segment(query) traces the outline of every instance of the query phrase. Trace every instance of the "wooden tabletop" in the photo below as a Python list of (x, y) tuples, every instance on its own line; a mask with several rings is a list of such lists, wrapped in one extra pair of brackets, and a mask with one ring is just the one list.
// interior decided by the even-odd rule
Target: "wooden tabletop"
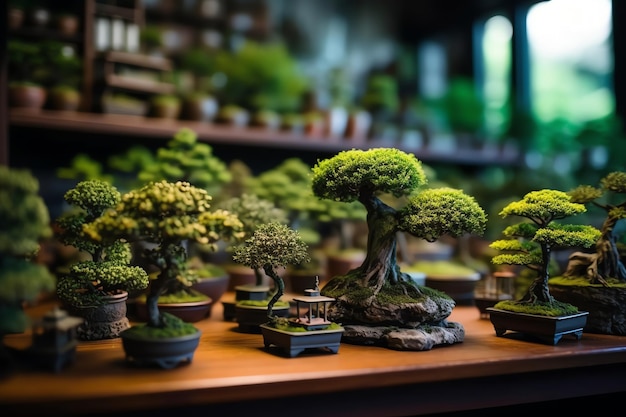
[[(584, 333), (580, 341), (565, 335), (557, 345), (549, 345), (527, 340), (512, 332), (498, 338), (489, 320), (481, 317), (476, 306), (457, 306), (448, 320), (462, 323), (466, 333), (464, 342), (427, 351), (397, 351), (379, 347), (342, 344), (337, 354), (307, 351), (294, 358), (287, 357), (274, 348), (265, 349), (261, 334), (239, 333), (236, 323), (224, 321), (221, 306), (218, 302), (209, 318), (195, 324), (203, 333), (192, 363), (169, 370), (133, 367), (125, 362), (120, 339), (79, 343), (73, 363), (58, 373), (41, 369), (18, 369), (0, 381), (0, 409), (20, 412), (6, 415), (32, 415), (55, 412), (64, 414), (109, 413), (134, 415), (172, 408), (221, 412), (267, 411), (269, 415), (292, 404), (308, 404), (298, 415), (410, 415), (470, 409), (626, 391), (626, 337)], [(31, 334), (5, 335), (4, 344), (19, 349), (30, 346)], [(43, 305), (28, 311), (34, 317), (43, 313)]]

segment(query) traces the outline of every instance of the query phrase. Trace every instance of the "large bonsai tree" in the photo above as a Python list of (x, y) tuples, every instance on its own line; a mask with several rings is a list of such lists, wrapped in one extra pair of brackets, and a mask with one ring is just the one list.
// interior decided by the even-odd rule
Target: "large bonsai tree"
[[(454, 237), (467, 233), (481, 234), (486, 224), (486, 215), (475, 200), (461, 191), (449, 188), (425, 189), (409, 197), (405, 206), (397, 209), (386, 204), (378, 197), (382, 193), (389, 193), (396, 197), (408, 196), (426, 183), (427, 179), (420, 162), (414, 155), (392, 148), (376, 148), (367, 150), (355, 150), (343, 151), (331, 158), (318, 162), (313, 168), (312, 186), (314, 194), (319, 197), (348, 203), (357, 200), (367, 209), (368, 238), (366, 259), (358, 269), (350, 274), (359, 276), (361, 285), (371, 288), (373, 297), (387, 284), (393, 285), (410, 281), (408, 275), (401, 273), (396, 257), (396, 231), (406, 232), (429, 241), (434, 241), (446, 233)], [(342, 281), (330, 279), (323, 291), (336, 290)]]
[(283, 296), (285, 288), (283, 279), (278, 274), (275, 268), (295, 264), (301, 264), (310, 260), (306, 244), (301, 238), (298, 231), (292, 229), (287, 225), (276, 222), (270, 222), (259, 226), (251, 237), (245, 240), (245, 244), (235, 247), (233, 256), (233, 260), (250, 267), (255, 270), (262, 268), (267, 275), (274, 281), (276, 290), (269, 302), (267, 308), (267, 315), (271, 320), (273, 316), (273, 305)]
[(495, 307), (514, 311), (521, 311), (545, 315), (559, 315), (576, 312), (577, 307), (555, 300), (550, 293), (548, 285), (551, 256), (554, 250), (570, 247), (591, 247), (600, 236), (600, 231), (589, 225), (560, 224), (555, 221), (587, 212), (585, 206), (571, 201), (571, 197), (566, 193), (558, 190), (545, 189), (527, 193), (521, 200), (512, 202), (503, 208), (500, 214), (503, 218), (510, 216), (517, 216), (527, 219), (522, 222), (508, 226), (503, 230), (504, 239), (494, 241), (489, 247), (504, 252), (493, 257), (492, 262), (497, 265), (505, 264), (525, 266), (538, 274), (520, 300), (508, 300), (499, 302)]
[(204, 245), (215, 245), (219, 239), (243, 238), (243, 225), (236, 216), (223, 210), (210, 211), (211, 196), (205, 190), (181, 181), (173, 183), (164, 180), (156, 182), (151, 182), (140, 188), (124, 194), (114, 210), (110, 210), (90, 224), (85, 225), (85, 233), (96, 241), (114, 241), (122, 238), (130, 242), (142, 241), (153, 245), (145, 249), (145, 255), (159, 271), (157, 278), (151, 281), (147, 297), (148, 327), (165, 327), (165, 322), (158, 308), (158, 298), (169, 286), (178, 282), (178, 276), (185, 276), (187, 267), (187, 254), (184, 242), (197, 242)]
[(99, 180), (86, 180), (78, 183), (75, 188), (68, 190), (63, 197), (72, 209), (56, 220), (57, 228), (56, 236), (61, 243), (72, 246), (87, 254), (90, 259), (79, 261), (69, 266), (69, 273), (59, 278), (57, 286), (57, 293), (60, 299), (72, 306), (97, 305), (103, 303), (103, 296), (117, 294), (123, 291), (127, 292), (144, 290), (148, 285), (148, 275), (142, 267), (130, 265), (132, 255), (129, 243), (122, 240), (94, 241), (87, 236), (83, 230), (84, 225), (94, 221), (119, 202), (122, 196), (117, 189), (107, 182)]
[(44, 201), (38, 194), (40, 182), (27, 170), (13, 169), (0, 165), (0, 340), (4, 334), (23, 332), (28, 324), (28, 318), (23, 308), (24, 302), (34, 302), (42, 294), (54, 290), (55, 278), (45, 265), (38, 264), (35, 258), (42, 240), (52, 236), (48, 211)]
[(599, 188), (586, 185), (579, 186), (569, 192), (573, 202), (584, 204), (590, 204), (605, 211), (606, 215), (601, 227), (601, 235), (595, 244), (595, 253), (572, 252), (567, 269), (563, 276), (585, 276), (593, 283), (600, 283), (608, 287), (608, 279), (613, 278), (621, 282), (626, 281), (626, 268), (622, 260), (618, 249), (615, 228), (619, 220), (626, 218), (626, 199), (620, 202), (611, 202), (607, 195), (612, 193), (609, 197), (626, 194), (626, 172), (612, 172), (601, 179)]

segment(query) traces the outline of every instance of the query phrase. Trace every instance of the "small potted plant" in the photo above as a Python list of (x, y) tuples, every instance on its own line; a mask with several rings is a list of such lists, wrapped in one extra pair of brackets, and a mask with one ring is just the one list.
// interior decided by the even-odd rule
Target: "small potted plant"
[(549, 269), (553, 251), (571, 247), (592, 247), (600, 236), (600, 231), (593, 226), (585, 225), (561, 224), (556, 221), (586, 212), (585, 205), (571, 201), (571, 196), (565, 192), (549, 189), (528, 192), (521, 200), (509, 203), (500, 212), (501, 217), (518, 216), (526, 220), (506, 227), (503, 232), (504, 238), (491, 243), (490, 247), (501, 252), (492, 258), (492, 262), (497, 265), (522, 265), (534, 271), (536, 276), (521, 299), (500, 301), (491, 308), (487, 308), (497, 336), (502, 336), (509, 330), (533, 336), (542, 341), (555, 344), (566, 334), (572, 334), (578, 338), (582, 336), (588, 313), (571, 304), (556, 300), (549, 292)]
[[(245, 193), (239, 197), (233, 197), (221, 203), (219, 207), (237, 216), (244, 226), (245, 237), (249, 238), (260, 225), (273, 221), (283, 224), (287, 224), (288, 220), (286, 213), (268, 200), (262, 199), (255, 195)], [(266, 303), (270, 296), (270, 288), (266, 283), (267, 275), (259, 268), (245, 268), (247, 272), (252, 272), (244, 276), (249, 277), (247, 282), (231, 283), (230, 288), (235, 291), (235, 300), (223, 300), (224, 314), (225, 319), (237, 318), (237, 310), (244, 309), (251, 304)], [(243, 277), (243, 272), (234, 267), (239, 266), (236, 262), (234, 265), (227, 265), (227, 269), (232, 276), (236, 274)], [(256, 301), (249, 304), (248, 301)], [(246, 327), (245, 322), (242, 327)]]
[(80, 260), (70, 265), (68, 273), (59, 277), (57, 285), (57, 295), (71, 313), (86, 319), (78, 328), (78, 336), (84, 340), (99, 340), (119, 337), (120, 332), (130, 327), (128, 318), (126, 301), (130, 292), (145, 290), (148, 285), (148, 275), (142, 267), (130, 265), (131, 257), (131, 249), (129, 244), (120, 240), (94, 242), (83, 232), (83, 225), (94, 221), (119, 202), (121, 195), (115, 187), (102, 180), (83, 180), (64, 194), (64, 199), (72, 208), (56, 220), (56, 237), (63, 244), (71, 246), (88, 255), (87, 259)]
[[(320, 326), (313, 324), (313, 311), (309, 310), (308, 319), (299, 317), (292, 321), (286, 320), (285, 316), (277, 316), (274, 312), (274, 307), (284, 294), (285, 287), (282, 279), (275, 268), (280, 266), (285, 267), (290, 264), (299, 264), (310, 260), (306, 243), (300, 237), (297, 231), (284, 224), (271, 222), (259, 226), (251, 237), (243, 244), (234, 248), (233, 259), (254, 269), (263, 269), (274, 282), (276, 290), (266, 307), (266, 320), (260, 326), (264, 339), (264, 345), (268, 347), (273, 344), (285, 349), (292, 358), (307, 348), (328, 347), (336, 354), (343, 329), (338, 325), (329, 321), (324, 317), (316, 317), (316, 322)], [(326, 297), (321, 297), (316, 293), (317, 301), (324, 302), (333, 300)]]
[(217, 99), (210, 93), (211, 89), (210, 76), (215, 72), (215, 59), (211, 50), (200, 48), (191, 48), (185, 52), (181, 58), (180, 68), (183, 70), (189, 71), (193, 78), (192, 91), (186, 93), (182, 99), (182, 115), (185, 119), (209, 122), (214, 120), (219, 108)]
[(8, 82), (8, 97), (10, 106), (31, 109), (41, 109), (45, 103), (47, 98), (47, 92), (44, 84), (46, 74), (43, 70), (44, 62), (40, 43), (23, 41), (12, 39), (7, 42)]
[(158, 365), (164, 368), (171, 368), (183, 362), (191, 362), (201, 334), (197, 327), (159, 309), (159, 298), (168, 287), (178, 281), (178, 276), (185, 274), (188, 266), (185, 242), (196, 242), (206, 245), (215, 245), (219, 239), (238, 238), (243, 237), (242, 225), (235, 216), (223, 211), (217, 212), (210, 211), (211, 196), (204, 190), (193, 186), (187, 182), (179, 181), (174, 183), (163, 180), (150, 183), (125, 193), (116, 208), (107, 212), (84, 228), (86, 234), (96, 241), (112, 241), (123, 239), (129, 242), (143, 241), (151, 244), (144, 249), (144, 255), (158, 271), (156, 278), (150, 281), (147, 298), (148, 322), (134, 325), (120, 334), (127, 361), (141, 365)]
[(561, 300), (575, 305), (582, 309), (589, 311), (585, 331), (605, 334), (626, 335), (626, 319), (624, 321), (623, 306), (626, 301), (626, 270), (619, 241), (620, 231), (619, 222), (626, 217), (626, 199), (622, 197), (626, 192), (626, 172), (614, 171), (601, 178), (599, 187), (581, 185), (568, 192), (574, 202), (588, 205), (592, 208), (602, 210), (605, 214), (600, 230), (601, 234), (591, 252), (576, 251), (571, 253), (566, 269), (561, 276), (552, 278), (549, 283), (551, 292)]
[[(0, 296), (0, 342), (4, 335), (24, 332), (31, 320), (24, 310), (25, 303), (37, 303), (41, 296), (54, 291), (55, 278), (45, 265), (37, 263), (36, 256), (42, 240), (52, 236), (48, 211), (44, 201), (38, 194), (39, 183), (29, 170), (13, 169), (0, 165), (0, 237), (0, 286), (2, 290)], [(10, 371), (16, 361), (9, 348), (0, 343), (0, 374)]]
[[(481, 234), (486, 226), (486, 214), (474, 198), (457, 189), (447, 188), (423, 188), (427, 181), (421, 162), (412, 154), (393, 148), (373, 148), (368, 150), (354, 150), (343, 151), (331, 158), (319, 161), (312, 169), (312, 191), (317, 197), (350, 203), (357, 200), (366, 208), (368, 232), (366, 256), (361, 265), (343, 275), (331, 277), (321, 290), (321, 294), (338, 300), (330, 309), (330, 318), (344, 326), (343, 339), (359, 344), (377, 345), (402, 350), (428, 350), (437, 345), (461, 342), (465, 336), (462, 324), (445, 321), (456, 304), (452, 298), (438, 290), (415, 285), (410, 275), (401, 271), (397, 261), (396, 249), (398, 232), (405, 232), (432, 242), (444, 235), (455, 237), (468, 233)], [(385, 192), (396, 197), (407, 196), (405, 205), (397, 208), (387, 205), (378, 196)]]

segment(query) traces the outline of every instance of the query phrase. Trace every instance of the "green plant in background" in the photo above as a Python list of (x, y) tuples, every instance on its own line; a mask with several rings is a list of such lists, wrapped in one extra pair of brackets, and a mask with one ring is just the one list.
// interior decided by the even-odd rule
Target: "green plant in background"
[(80, 181), (93, 180), (101, 180), (110, 184), (114, 184), (114, 176), (104, 173), (103, 164), (84, 153), (78, 153), (71, 159), (70, 166), (64, 167), (60, 167), (56, 169), (56, 174), (58, 178)]
[[(259, 226), (273, 221), (282, 224), (288, 224), (288, 217), (286, 212), (282, 209), (275, 206), (273, 202), (260, 198), (256, 195), (252, 194), (243, 194), (242, 196), (229, 199), (219, 204), (218, 207), (236, 215), (243, 224), (243, 229), (246, 238), (251, 237)], [(259, 286), (263, 284), (263, 277), (259, 268), (253, 269), (256, 277), (256, 285)]]
[(141, 291), (148, 287), (148, 275), (143, 268), (131, 265), (131, 249), (129, 244), (120, 240), (97, 242), (91, 240), (82, 229), (84, 225), (96, 220), (120, 201), (121, 196), (118, 190), (107, 182), (99, 180), (80, 181), (76, 186), (65, 193), (63, 198), (72, 208), (56, 220), (57, 230), (55, 235), (61, 243), (72, 246), (89, 255), (89, 259), (78, 261), (70, 265), (68, 273), (60, 277), (57, 284), (57, 294), (62, 301), (73, 307), (101, 305), (104, 301), (104, 297), (125, 292)]
[(306, 243), (300, 237), (298, 231), (292, 229), (286, 225), (275, 222), (271, 222), (258, 226), (252, 236), (247, 239), (244, 244), (234, 248), (233, 260), (256, 270), (262, 269), (274, 282), (276, 290), (267, 305), (267, 314), (269, 319), (273, 320), (273, 307), (284, 294), (285, 287), (283, 279), (278, 274), (275, 268), (305, 263), (310, 260)]
[(458, 133), (466, 133), (477, 134), (483, 128), (483, 122), (484, 104), (477, 93), (475, 84), (473, 80), (460, 77), (451, 79), (446, 93), (443, 100), (446, 117), (449, 125), (452, 131)]
[(225, 75), (226, 83), (220, 90), (216, 91), (222, 104), (236, 104), (244, 107), (249, 111), (255, 112), (262, 109), (272, 110), (282, 113), (300, 111), (302, 97), (308, 87), (308, 82), (299, 69), (296, 61), (292, 58), (284, 45), (277, 43), (264, 44), (248, 41), (233, 53), (221, 53), (216, 58), (217, 71)]
[(210, 81), (210, 76), (213, 75), (216, 70), (216, 59), (215, 54), (216, 53), (206, 48), (194, 47), (185, 51), (181, 57), (179, 65), (180, 69), (190, 71), (194, 78), (193, 89), (196, 92), (207, 93), (211, 92), (213, 88)]
[[(419, 160), (415, 156), (393, 148), (374, 148), (365, 151), (359, 150), (342, 151), (332, 158), (320, 161), (313, 167), (312, 189), (314, 194), (321, 198), (349, 203), (357, 200), (366, 208), (368, 232), (367, 255), (361, 266), (344, 276), (331, 277), (323, 290), (326, 295), (339, 299), (348, 293), (363, 292), (360, 288), (369, 288), (367, 300), (375, 300), (381, 291), (393, 291), (395, 287), (415, 301), (424, 295), (414, 286), (408, 274), (402, 273), (396, 259), (396, 246), (397, 232), (405, 232), (428, 241), (434, 241), (444, 234), (459, 236), (466, 233), (482, 233), (486, 224), (486, 215), (474, 199), (461, 191), (449, 188), (425, 189), (415, 195), (411, 193), (426, 184), (427, 178)], [(388, 193), (397, 198), (411, 195), (404, 206), (396, 209), (384, 203), (378, 196), (382, 193)]]
[(47, 78), (47, 74), (44, 57), (41, 50), (41, 43), (37, 42), (29, 42), (12, 39), (7, 42), (7, 52), (8, 76), (9, 84), (32, 85), (44, 86)]
[(142, 187), (125, 193), (116, 208), (107, 212), (102, 216), (84, 227), (85, 233), (98, 242), (110, 242), (123, 239), (129, 242), (143, 242), (151, 245), (144, 250), (144, 255), (158, 271), (157, 277), (150, 282), (147, 298), (148, 328), (162, 328), (166, 326), (165, 317), (159, 312), (158, 303), (159, 297), (172, 285), (176, 285), (180, 276), (184, 277), (188, 267), (185, 242), (193, 242), (214, 247), (220, 239), (229, 240), (243, 237), (243, 225), (236, 216), (222, 210), (210, 211), (211, 196), (203, 189), (193, 186), (189, 183), (180, 181), (174, 183), (163, 180), (149, 183)]
[(521, 299), (500, 301), (494, 307), (499, 309), (551, 316), (558, 316), (577, 312), (578, 308), (570, 304), (561, 302), (553, 298), (549, 291), (548, 282), (550, 275), (549, 268), (554, 250), (572, 247), (592, 247), (600, 236), (600, 231), (593, 226), (583, 225), (560, 224), (556, 221), (567, 218), (586, 212), (585, 206), (571, 201), (570, 195), (561, 191), (549, 189), (529, 192), (520, 200), (512, 202), (503, 208), (500, 213), (501, 217), (518, 216), (527, 220), (507, 227), (503, 231), (504, 238), (491, 243), (490, 247), (501, 252), (491, 259), (494, 264), (522, 265), (536, 272), (536, 276)]
[(162, 47), (164, 42), (161, 28), (155, 25), (145, 25), (140, 31), (140, 41), (145, 50), (151, 53), (155, 53)]
[(584, 276), (593, 284), (609, 285), (609, 281), (615, 279), (620, 282), (626, 282), (626, 268), (623, 264), (617, 243), (617, 236), (616, 229), (618, 222), (626, 217), (626, 198), (619, 202), (612, 201), (611, 197), (626, 194), (626, 172), (612, 172), (601, 179), (599, 188), (586, 185), (579, 186), (569, 192), (572, 202), (584, 204), (590, 204), (605, 211), (606, 215), (601, 227), (601, 234), (595, 245), (595, 252), (591, 253), (576, 252), (571, 255), (567, 270), (563, 275), (567, 277), (575, 277)]
[(311, 167), (299, 158), (295, 157), (286, 159), (274, 168), (267, 170), (256, 176), (250, 178), (246, 186), (246, 192), (256, 195), (260, 198), (270, 201), (287, 213), (290, 227), (299, 231), (302, 237), (310, 246), (319, 242), (321, 236), (317, 230), (316, 217), (325, 210), (325, 206), (319, 202), (318, 198), (314, 196), (311, 190)]
[[(4, 334), (23, 332), (29, 323), (29, 318), (23, 310), (24, 303), (36, 302), (39, 296), (55, 290), (55, 278), (44, 264), (37, 264), (36, 257), (41, 241), (52, 236), (48, 211), (44, 201), (39, 195), (39, 182), (28, 170), (14, 169), (0, 165), (0, 340)], [(3, 355), (0, 351), (0, 363), (3, 359)]]
[(231, 177), (226, 164), (213, 154), (213, 148), (209, 145), (198, 141), (197, 134), (189, 128), (181, 128), (167, 144), (167, 146), (159, 148), (152, 163), (144, 165), (138, 176), (139, 180), (145, 183), (162, 180), (173, 181), (183, 181), (188, 182), (194, 186), (204, 189), (211, 195), (217, 195), (223, 185), (230, 181)]

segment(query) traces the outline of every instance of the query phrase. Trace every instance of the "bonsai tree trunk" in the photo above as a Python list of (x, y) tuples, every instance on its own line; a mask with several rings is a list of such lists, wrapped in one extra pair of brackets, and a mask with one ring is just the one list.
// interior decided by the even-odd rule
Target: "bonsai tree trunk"
[(278, 275), (274, 269), (271, 264), (265, 264), (264, 269), (265, 273), (274, 281), (276, 289), (271, 299), (269, 300), (267, 308), (267, 314), (268, 318), (272, 318), (273, 307), (278, 300), (284, 295), (285, 287), (283, 279)]
[(548, 286), (549, 274), (549, 266), (551, 258), (551, 249), (549, 245), (542, 244), (541, 247), (543, 260), (542, 264), (538, 269), (538, 276), (531, 284), (528, 289), (526, 294), (521, 301), (533, 303), (540, 302), (550, 303), (554, 301), (553, 297), (550, 295)]
[(396, 233), (398, 229), (397, 211), (374, 196), (361, 200), (368, 212), (367, 218), (368, 230), (367, 253), (366, 258), (360, 268), (365, 280), (363, 285), (371, 288), (376, 293), (381, 289), (386, 280), (395, 284), (398, 280), (399, 269), (396, 258)]

